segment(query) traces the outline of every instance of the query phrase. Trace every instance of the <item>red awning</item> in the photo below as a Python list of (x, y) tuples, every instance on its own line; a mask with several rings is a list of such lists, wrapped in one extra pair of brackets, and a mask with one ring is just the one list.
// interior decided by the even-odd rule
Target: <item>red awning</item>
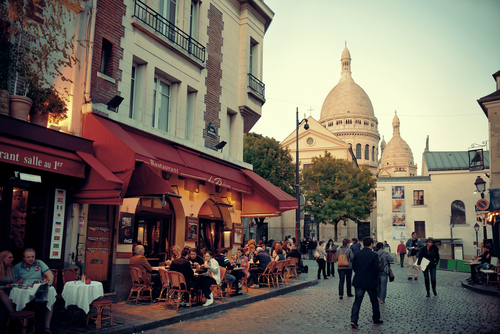
[(241, 217), (255, 217), (276, 216), (285, 211), (297, 209), (297, 200), (282, 190), (252, 171), (244, 169), (240, 170), (248, 179), (254, 191), (250, 194), (243, 194), (242, 214)]
[(79, 156), (73, 152), (66, 151), (11, 138), (0, 136), (0, 162), (12, 164), (44, 171), (51, 172), (81, 178), (85, 178), (85, 164)]
[(127, 189), (126, 196), (124, 197), (133, 197), (153, 195), (160, 194), (171, 193), (172, 191), (170, 186), (152, 167), (145, 163), (141, 162), (136, 162), (136, 168), (133, 173)]
[(74, 196), (75, 202), (80, 203), (118, 205), (120, 204), (123, 196), (123, 182), (92, 155), (88, 153), (77, 151), (77, 155), (81, 157), (91, 168), (88, 176), (84, 184)]

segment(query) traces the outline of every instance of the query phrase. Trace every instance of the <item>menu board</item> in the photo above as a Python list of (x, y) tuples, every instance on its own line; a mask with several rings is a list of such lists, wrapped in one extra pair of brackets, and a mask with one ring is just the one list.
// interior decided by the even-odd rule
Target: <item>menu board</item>
[(122, 212), (120, 213), (119, 236), (118, 242), (121, 244), (133, 244), (134, 222), (135, 215), (130, 213)]
[(62, 251), (62, 243), (64, 224), (65, 211), (66, 201), (66, 190), (55, 188), (55, 194), (53, 215), (52, 226), (52, 232), (50, 242), (50, 252), (49, 259), (61, 259)]

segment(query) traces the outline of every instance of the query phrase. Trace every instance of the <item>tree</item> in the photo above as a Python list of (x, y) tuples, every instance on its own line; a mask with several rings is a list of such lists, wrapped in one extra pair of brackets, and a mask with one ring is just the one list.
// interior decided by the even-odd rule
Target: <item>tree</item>
[[(244, 143), (243, 160), (248, 163), (252, 164), (254, 168), (253, 171), (257, 174), (292, 196), (295, 196), (295, 171), (292, 157), (288, 149), (281, 147), (278, 141), (273, 138), (265, 137), (259, 134), (253, 133), (244, 134)], [(254, 218), (259, 232), (265, 218)]]
[(361, 169), (354, 166), (352, 162), (333, 158), (330, 153), (326, 152), (324, 156), (314, 157), (310, 168), (302, 170), (303, 182), (302, 188), (306, 198), (305, 211), (314, 215), (316, 220), (323, 223), (335, 224), (335, 234), (337, 234), (337, 224), (341, 221), (345, 222), (349, 219), (357, 223), (368, 217), (371, 211), (375, 195), (374, 189), (376, 181), (366, 166), (362, 166)]

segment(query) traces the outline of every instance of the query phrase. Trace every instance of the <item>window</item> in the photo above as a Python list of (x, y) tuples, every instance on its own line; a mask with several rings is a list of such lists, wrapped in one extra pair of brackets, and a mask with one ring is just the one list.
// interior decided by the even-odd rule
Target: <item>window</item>
[(190, 18), (189, 36), (197, 40), (198, 36), (199, 8), (199, 2), (197, 1), (191, 0)]
[(170, 39), (173, 40), (175, 39), (175, 30), (170, 26), (176, 26), (176, 12), (177, 0), (160, 0), (159, 5), (159, 12), (171, 25), (165, 25), (162, 20), (158, 20), (158, 30)]
[(256, 70), (256, 66), (257, 46), (257, 42), (252, 39), (250, 40), (249, 57), (249, 73), (255, 76), (257, 75), (254, 73)]
[(168, 132), (169, 120), (169, 115), (170, 91), (171, 87), (169, 83), (158, 78), (154, 78), (153, 104), (153, 109), (152, 126), (161, 130)]
[(369, 160), (369, 145), (366, 145), (365, 148), (365, 160)]
[(414, 190), (413, 193), (413, 199), (414, 197), (413, 204), (416, 205), (424, 205), (424, 191), (422, 190)]
[(356, 147), (356, 159), (361, 159), (361, 144), (357, 144)]
[(111, 77), (112, 77), (112, 43), (105, 39), (104, 38), (102, 44), (101, 61), (100, 68), (100, 72)]
[(352, 124), (352, 119), (347, 119), (346, 122), (346, 124)]
[(188, 90), (187, 95), (187, 100), (186, 107), (187, 111), (186, 116), (186, 126), (185, 139), (192, 141), (194, 140), (194, 128), (196, 111), (196, 99), (197, 93), (196, 91), (192, 91), (192, 92)]
[(303, 169), (311, 168), (312, 165), (310, 164), (303, 164)]
[(372, 146), (372, 161), (375, 161), (375, 148), (376, 147)]
[(226, 153), (227, 151), (230, 156), (235, 146), (235, 144), (237, 135), (236, 132), (236, 117), (237, 113), (231, 110), (227, 110), (227, 137), (226, 142), (227, 140)]
[(414, 224), (414, 230), (417, 234), (418, 238), (422, 239), (426, 238), (425, 229), (425, 221), (415, 221)]
[(129, 117), (129, 118), (133, 118), (134, 104), (134, 98), (136, 82), (136, 66), (134, 65), (132, 66), (131, 77), (131, 81), (130, 98)]
[(361, 125), (361, 120), (360, 119), (356, 119), (355, 122), (355, 124)]
[(465, 214), (465, 206), (463, 201), (459, 200), (456, 200), (452, 202), (451, 207), (451, 223), (454, 224), (464, 224), (466, 223)]

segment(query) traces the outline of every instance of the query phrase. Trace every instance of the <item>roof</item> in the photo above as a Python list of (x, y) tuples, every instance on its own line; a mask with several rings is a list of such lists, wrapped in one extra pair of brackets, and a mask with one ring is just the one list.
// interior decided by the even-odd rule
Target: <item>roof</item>
[(431, 181), (431, 180), (430, 176), (415, 176), (409, 177), (382, 177), (378, 178), (377, 182), (414, 182)]
[[(447, 152), (424, 152), (423, 157), (428, 171), (435, 171), (458, 170), (469, 170), (469, 159), (467, 151), (449, 151)], [(488, 170), (490, 165), (489, 158), (489, 151), (483, 151), (484, 163), (484, 168)]]
[(484, 105), (484, 103), (500, 100), (500, 90), (497, 90), (497, 91), (493, 93), (483, 97), (478, 100), (477, 101), (483, 110), (486, 116), (488, 116), (487, 109)]

